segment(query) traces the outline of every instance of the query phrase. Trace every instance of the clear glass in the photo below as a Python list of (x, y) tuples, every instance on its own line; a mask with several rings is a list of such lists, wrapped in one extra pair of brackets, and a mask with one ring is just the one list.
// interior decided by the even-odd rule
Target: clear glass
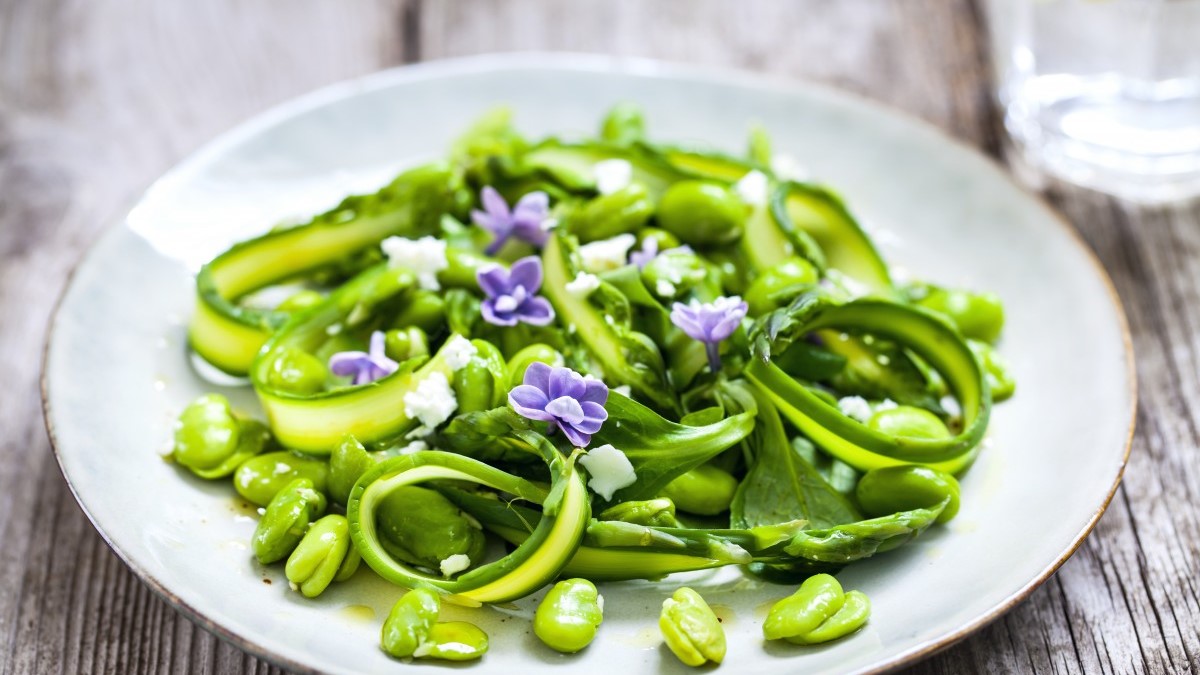
[(1005, 124), (1020, 155), (1027, 161), (1067, 180), (1140, 202), (1178, 201), (1200, 195), (1200, 0), (990, 0), (989, 13), (1000, 101), (1005, 111)]

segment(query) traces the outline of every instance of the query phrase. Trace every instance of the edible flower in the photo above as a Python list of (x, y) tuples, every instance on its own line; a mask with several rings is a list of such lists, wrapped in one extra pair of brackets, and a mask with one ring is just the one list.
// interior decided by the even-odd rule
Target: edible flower
[(660, 251), (658, 240), (652, 237), (648, 237), (643, 240), (641, 249), (629, 251), (629, 263), (636, 265), (639, 269), (643, 269), (648, 264), (660, 255), (672, 252), (673, 251), (692, 252), (691, 247), (684, 245)]
[(529, 419), (551, 423), (551, 430), (558, 428), (575, 447), (585, 447), (590, 443), (592, 435), (599, 431), (608, 416), (604, 406), (609, 394), (608, 387), (599, 379), (585, 377), (567, 367), (556, 367), (540, 362), (533, 362), (525, 371), (522, 384), (515, 387), (509, 392), (508, 402), (518, 414)]
[(730, 336), (740, 324), (748, 310), (748, 305), (738, 296), (716, 298), (713, 302), (701, 303), (694, 298), (690, 304), (674, 303), (670, 317), (672, 322), (689, 336), (705, 344), (710, 366), (715, 374), (720, 368), (719, 343)]
[(536, 295), (542, 284), (542, 265), (538, 256), (528, 256), (513, 263), (510, 271), (499, 265), (491, 265), (480, 269), (477, 273), (477, 281), (487, 297), (481, 305), (481, 311), (485, 320), (494, 325), (503, 326), (513, 326), (520, 322), (541, 326), (549, 324), (555, 317), (553, 308), (546, 298)]
[(471, 217), (475, 224), (490, 231), (496, 237), (484, 251), (489, 255), (495, 255), (507, 241), (512, 236), (539, 247), (544, 245), (548, 237), (548, 224), (552, 222), (549, 216), (549, 197), (544, 191), (536, 191), (530, 192), (521, 197), (514, 208), (510, 210), (508, 203), (492, 186), (484, 186), (479, 197), (484, 210), (472, 210)]
[(397, 362), (385, 355), (385, 334), (381, 331), (376, 331), (371, 334), (369, 352), (355, 351), (337, 352), (329, 358), (329, 368), (337, 376), (353, 376), (352, 384), (359, 385), (370, 383), (387, 376), (396, 371), (399, 367)]

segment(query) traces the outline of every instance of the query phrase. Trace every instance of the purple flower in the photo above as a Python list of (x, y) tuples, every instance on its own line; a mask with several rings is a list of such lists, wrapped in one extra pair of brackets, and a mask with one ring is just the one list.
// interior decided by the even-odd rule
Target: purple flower
[(513, 236), (539, 247), (544, 245), (548, 237), (548, 232), (545, 224), (549, 217), (549, 199), (547, 193), (540, 191), (530, 192), (521, 197), (514, 208), (510, 211), (508, 203), (492, 186), (485, 186), (481, 192), (480, 198), (484, 210), (472, 210), (471, 217), (475, 224), (492, 232), (495, 238), (485, 251), (489, 255), (495, 255), (508, 239)]
[(556, 314), (546, 298), (536, 295), (542, 284), (542, 268), (540, 259), (536, 256), (529, 256), (514, 262), (510, 271), (499, 265), (484, 267), (477, 272), (477, 281), (487, 297), (482, 303), (481, 310), (485, 320), (494, 325), (511, 326), (521, 322), (542, 326), (550, 323)]
[(713, 372), (717, 372), (720, 366), (718, 343), (730, 336), (740, 324), (748, 310), (748, 304), (737, 296), (719, 298), (709, 303), (701, 303), (694, 299), (687, 305), (678, 302), (674, 303), (670, 317), (673, 323), (691, 337), (705, 344), (710, 366)]
[(398, 369), (398, 363), (385, 355), (385, 334), (381, 331), (376, 331), (371, 335), (369, 352), (353, 351), (334, 353), (329, 360), (329, 369), (338, 376), (353, 376), (353, 385), (366, 384), (390, 375)]
[(644, 269), (646, 265), (660, 255), (674, 251), (693, 252), (689, 246), (684, 245), (660, 251), (657, 239), (652, 237), (648, 237), (643, 240), (641, 250), (634, 250), (629, 253), (629, 262), (635, 265), (640, 269)]
[(597, 433), (609, 415), (604, 407), (609, 393), (608, 387), (598, 379), (586, 378), (566, 367), (554, 367), (538, 361), (530, 364), (525, 372), (522, 384), (515, 387), (509, 393), (509, 403), (518, 414), (530, 419), (547, 422), (561, 430), (570, 442), (577, 447), (585, 447), (590, 443), (592, 435)]

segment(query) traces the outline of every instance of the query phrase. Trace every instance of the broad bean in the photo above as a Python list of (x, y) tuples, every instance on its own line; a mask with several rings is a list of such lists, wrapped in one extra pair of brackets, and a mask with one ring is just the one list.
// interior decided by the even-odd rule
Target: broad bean
[(709, 269), (701, 258), (694, 253), (683, 249), (676, 249), (659, 255), (646, 264), (641, 273), (643, 283), (656, 294), (665, 299), (676, 297), (702, 284), (707, 280)]
[(241, 464), (258, 455), (265, 449), (272, 445), (273, 440), (270, 430), (266, 425), (254, 420), (239, 420), (238, 442), (232, 453), (225, 458), (220, 464), (208, 469), (202, 469), (192, 468), (193, 473), (202, 478), (211, 480), (226, 477), (234, 473)]
[(721, 624), (713, 611), (697, 592), (684, 586), (663, 602), (659, 625), (667, 647), (686, 665), (699, 666), (709, 661), (720, 664), (726, 653), (726, 640)]
[(1004, 322), (1004, 312), (1002, 303), (998, 296), (992, 293), (978, 293), (962, 290), (929, 287), (925, 295), (917, 300), (917, 304), (945, 315), (957, 326), (964, 336), (989, 343), (994, 342), (1000, 335)]
[(844, 592), (839, 582), (830, 574), (817, 574), (806, 579), (794, 594), (775, 603), (772, 607), (763, 625), (763, 636), (769, 640), (785, 639), (806, 634), (814, 630), (840, 609), (844, 603)]
[(400, 559), (437, 570), (441, 562), (453, 555), (466, 555), (474, 563), (482, 559), (486, 542), (484, 535), (456, 506), (440, 493), (431, 489), (413, 486), (403, 486), (391, 492), (377, 508), (377, 525), (382, 541), (389, 552)]
[(287, 451), (278, 451), (258, 455), (242, 463), (235, 472), (233, 480), (236, 491), (249, 502), (259, 506), (266, 506), (278, 492), (294, 479), (305, 478), (311, 481), (312, 488), (318, 492), (325, 492), (328, 478), (328, 464), (323, 460), (303, 456)]
[(760, 274), (750, 285), (745, 294), (745, 299), (749, 306), (750, 316), (758, 316), (774, 310), (791, 298), (784, 297), (788, 289), (796, 289), (797, 294), (803, 287), (815, 284), (819, 281), (819, 274), (815, 266), (806, 259), (793, 256)]
[(356, 482), (377, 460), (352, 436), (346, 436), (330, 453), (327, 485), (329, 496), (334, 502), (345, 505)]
[(674, 184), (663, 193), (658, 206), (658, 225), (675, 235), (683, 242), (694, 245), (712, 245), (732, 242), (740, 237), (747, 210), (743, 202), (729, 189), (716, 183), (697, 180), (684, 180)]
[(870, 516), (883, 516), (902, 511), (931, 507), (944, 502), (948, 502), (936, 521), (943, 524), (954, 518), (960, 507), (960, 486), (952, 475), (932, 468), (915, 465), (903, 465), (875, 469), (867, 472), (859, 481), (856, 490), (856, 496), (863, 510)]
[(252, 538), (252, 550), (261, 564), (269, 564), (287, 557), (297, 546), (308, 529), (310, 522), (324, 512), (326, 504), (324, 496), (314, 489), (312, 481), (306, 478), (298, 478), (291, 481), (272, 498), (259, 522)]
[(353, 545), (350, 538), (348, 521), (343, 515), (330, 514), (313, 523), (288, 558), (284, 571), (290, 583), (306, 597), (312, 598), (320, 595), (341, 572), (348, 559), (349, 552)]
[(235, 417), (226, 398), (217, 394), (208, 394), (197, 399), (185, 408), (181, 414), (175, 428), (173, 456), (176, 462), (193, 470), (211, 469), (219, 465), (235, 452), (239, 439), (239, 422)]
[(468, 622), (455, 621), (436, 623), (431, 627), (425, 642), (413, 653), (413, 657), (436, 659), (451, 661), (464, 661), (480, 659), (487, 651), (489, 646), (488, 636), (483, 630)]
[(937, 440), (951, 437), (951, 433), (941, 419), (927, 410), (910, 406), (898, 406), (893, 408), (878, 410), (868, 419), (867, 426), (886, 435), (896, 437)]
[(415, 652), (427, 641), (431, 630), (437, 620), (440, 609), (440, 599), (434, 591), (426, 588), (416, 588), (409, 591), (396, 602), (383, 624), (381, 632), (381, 645), (385, 652), (394, 657), (401, 658), (414, 656)]
[(603, 601), (594, 584), (586, 579), (568, 579), (559, 582), (553, 586), (539, 605), (534, 617), (534, 632), (543, 643), (555, 650), (564, 653), (574, 653), (583, 649), (591, 643), (603, 618)]
[(428, 334), (439, 328), (445, 322), (446, 303), (438, 292), (423, 290), (416, 290), (409, 294), (407, 298), (408, 302), (398, 313), (393, 323), (394, 327), (402, 329), (412, 327), (418, 327)]
[(714, 515), (724, 512), (729, 508), (739, 482), (729, 473), (715, 466), (707, 464), (695, 468), (675, 478), (663, 488), (660, 496), (671, 500), (679, 510), (698, 515)]
[(397, 362), (402, 362), (416, 357), (425, 356), (430, 354), (428, 339), (424, 331), (416, 326), (410, 326), (406, 328), (388, 330), (385, 334), (385, 354)]
[(568, 222), (569, 230), (583, 242), (587, 242), (610, 238), (624, 233), (633, 232), (644, 225), (654, 213), (654, 206), (645, 187), (639, 184), (632, 184), (622, 189), (607, 195), (601, 195), (588, 202), (574, 212)]
[(968, 345), (975, 354), (983, 367), (985, 376), (991, 392), (993, 402), (998, 402), (1010, 398), (1015, 392), (1016, 382), (1011, 373), (1009, 364), (988, 344), (975, 340), (968, 340)]
[(318, 392), (324, 387), (328, 374), (326, 366), (316, 357), (300, 349), (286, 346), (275, 353), (268, 367), (266, 381), (272, 387), (281, 391), (301, 395), (308, 395)]

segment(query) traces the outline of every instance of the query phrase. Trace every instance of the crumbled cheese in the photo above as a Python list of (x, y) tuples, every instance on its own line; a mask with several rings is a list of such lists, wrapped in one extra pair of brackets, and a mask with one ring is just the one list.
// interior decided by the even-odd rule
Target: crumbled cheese
[(767, 202), (768, 194), (768, 180), (765, 174), (757, 170), (752, 170), (743, 176), (734, 186), (734, 190), (746, 205), (761, 206)]
[(676, 285), (665, 279), (661, 279), (656, 282), (655, 290), (658, 295), (664, 298), (673, 298), (677, 291)]
[(626, 397), (632, 397), (632, 391), (630, 385), (618, 385), (620, 386), (612, 387), (611, 391), (618, 393)]
[(598, 192), (603, 195), (611, 194), (628, 186), (632, 180), (632, 165), (627, 160), (619, 159), (607, 159), (594, 164), (592, 170)]
[(462, 336), (456, 334), (442, 347), (445, 363), (454, 371), (460, 370), (468, 365), (473, 357), (477, 355), (478, 349), (468, 340)]
[(898, 404), (894, 401), (890, 399), (885, 399), (879, 403), (874, 406), (874, 412), (879, 412), (894, 409), (898, 407)]
[(596, 275), (580, 271), (573, 280), (565, 284), (564, 288), (571, 295), (581, 298), (586, 298), (592, 293), (600, 287), (600, 279)]
[(419, 440), (414, 440), (397, 450), (397, 454), (402, 455), (407, 455), (427, 450), (430, 448), (425, 441), (417, 439)]
[(611, 500), (614, 493), (618, 490), (633, 484), (637, 477), (632, 465), (624, 453), (610, 444), (606, 444), (589, 450), (579, 461), (591, 476), (588, 485), (594, 492), (607, 500)]
[(441, 372), (433, 372), (422, 380), (413, 391), (406, 393), (403, 398), (406, 415), (410, 418), (419, 420), (421, 424), (418, 430), (424, 433), (431, 431), (450, 417), (456, 409), (458, 404), (453, 390), (446, 376)]
[(597, 241), (582, 245), (578, 250), (582, 260), (583, 267), (586, 271), (594, 273), (618, 268), (626, 265), (628, 252), (636, 242), (636, 238), (633, 234), (625, 233), (611, 238)]
[(289, 588), (293, 591), (299, 591), (300, 588), (298, 584), (293, 581), (289, 581)]
[(790, 155), (784, 154), (776, 154), (771, 161), (771, 170), (781, 179), (785, 180), (802, 181), (811, 178), (811, 172)]
[(456, 574), (469, 568), (471, 564), (470, 558), (465, 554), (455, 554), (448, 557), (440, 562), (440, 569), (443, 575), (448, 578)]
[(426, 290), (440, 290), (437, 273), (449, 267), (446, 242), (431, 236), (426, 236), (415, 240), (392, 236), (383, 240), (381, 247), (388, 260), (391, 267), (408, 269), (416, 275), (419, 286)]
[(957, 399), (949, 394), (940, 399), (940, 406), (952, 417), (960, 417), (962, 414), (962, 409)]
[(871, 417), (872, 413), (871, 407), (868, 401), (862, 397), (858, 396), (852, 396), (839, 399), (838, 404), (838, 408), (843, 414), (856, 420), (864, 423)]

